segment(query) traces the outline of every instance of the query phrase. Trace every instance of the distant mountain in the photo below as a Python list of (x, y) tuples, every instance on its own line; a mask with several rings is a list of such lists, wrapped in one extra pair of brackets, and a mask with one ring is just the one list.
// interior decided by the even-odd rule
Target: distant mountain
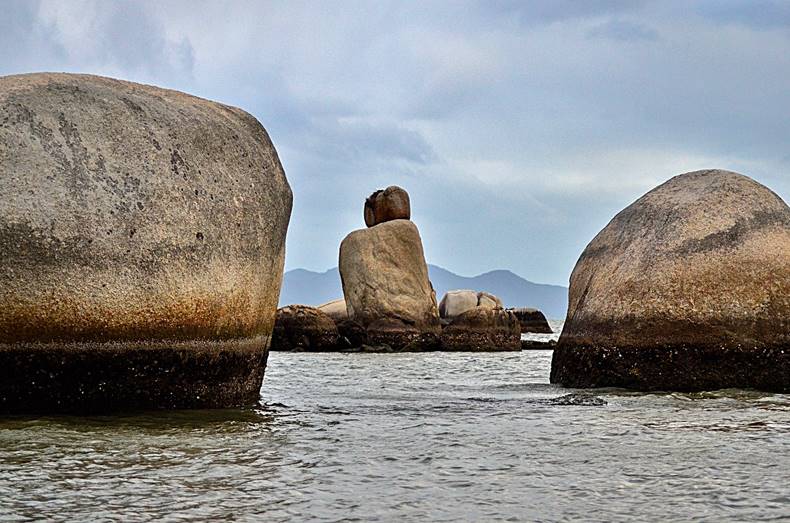
[(304, 269), (295, 269), (285, 272), (279, 302), (280, 306), (292, 304), (317, 305), (343, 297), (342, 287), (338, 267), (322, 272), (315, 272)]
[[(470, 289), (489, 292), (501, 298), (507, 307), (534, 307), (543, 311), (547, 317), (554, 319), (564, 319), (567, 307), (568, 288), (560, 286), (534, 283), (524, 279), (508, 270), (496, 270), (472, 277), (460, 276), (438, 266), (429, 265), (429, 275), (439, 300), (447, 291), (457, 289)], [(280, 299), (280, 306), (292, 304), (318, 305), (342, 297), (343, 292), (337, 267), (323, 272), (315, 272), (303, 269), (296, 269), (285, 272)]]

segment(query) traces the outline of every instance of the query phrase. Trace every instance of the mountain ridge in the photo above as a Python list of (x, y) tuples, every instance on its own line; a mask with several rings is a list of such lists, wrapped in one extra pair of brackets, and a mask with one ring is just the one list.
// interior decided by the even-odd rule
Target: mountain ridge
[[(567, 308), (568, 288), (563, 286), (531, 282), (507, 269), (496, 269), (470, 277), (458, 275), (449, 270), (439, 266), (428, 264), (429, 276), (436, 292), (438, 301), (448, 290), (465, 289), (490, 292), (501, 298), (507, 307), (532, 307), (540, 309), (549, 319), (564, 319)], [(318, 305), (342, 297), (343, 293), (338, 268), (334, 267), (323, 272), (319, 272), (301, 268), (292, 269), (285, 272), (280, 297), (279, 306), (291, 304)]]

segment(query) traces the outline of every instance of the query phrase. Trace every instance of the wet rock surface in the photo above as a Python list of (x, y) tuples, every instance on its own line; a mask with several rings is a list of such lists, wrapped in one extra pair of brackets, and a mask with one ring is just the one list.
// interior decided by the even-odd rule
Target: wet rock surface
[(517, 319), (512, 312), (501, 309), (494, 309), (483, 306), (478, 306), (457, 316), (447, 325), (443, 327), (441, 335), (441, 349), (449, 351), (521, 351), (520, 329)]
[[(272, 143), (260, 123), (244, 111), (174, 91), (89, 75), (33, 74), (0, 78), (0, 275), (0, 349), (5, 375), (0, 381), (0, 411), (50, 406), (53, 410), (88, 408), (237, 406), (252, 403), (258, 394), (282, 277), (285, 235), (291, 211), (291, 192)], [(133, 368), (123, 374), (126, 353)], [(56, 379), (31, 379), (52, 374)]]
[(346, 319), (335, 322), (340, 336), (338, 346), (340, 350), (353, 349), (367, 344), (367, 334), (365, 329), (361, 324), (349, 319)]
[(280, 351), (326, 351), (337, 350), (340, 339), (338, 329), (333, 319), (323, 312), (316, 308), (302, 305), (290, 305), (277, 310), (277, 314), (272, 337), (271, 350)]
[(568, 316), (553, 359), (551, 382), (580, 387), (621, 386), (635, 389), (688, 391), (737, 387), (787, 392), (790, 388), (790, 208), (775, 193), (747, 177), (727, 171), (711, 170), (683, 174), (654, 189), (617, 215), (585, 250), (572, 273)]
[(641, 390), (674, 391), (689, 392), (735, 388), (785, 392), (790, 391), (790, 353), (786, 346), (771, 347), (737, 346), (712, 346), (690, 345), (618, 348), (587, 346), (571, 348), (560, 343), (553, 353), (551, 380), (558, 383), (570, 383), (575, 387), (620, 387)]
[(85, 414), (144, 409), (224, 408), (230, 405), (252, 405), (257, 402), (267, 358), (268, 338), (204, 342), (193, 341), (102, 343), (3, 344), (0, 348), (0, 412), (25, 414), (50, 412)]
[(573, 393), (546, 400), (547, 405), (560, 406), (593, 406), (595, 407), (604, 406), (608, 405), (607, 401), (599, 397), (575, 393)]

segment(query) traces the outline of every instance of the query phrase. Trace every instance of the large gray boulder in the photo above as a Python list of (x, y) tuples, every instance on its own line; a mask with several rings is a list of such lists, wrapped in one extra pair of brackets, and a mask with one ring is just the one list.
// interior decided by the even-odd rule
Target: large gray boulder
[(223, 407), (253, 404), (258, 400), (282, 277), (285, 237), (291, 210), (292, 194), (273, 145), (260, 122), (242, 110), (169, 90), (94, 76), (63, 74), (32, 74), (0, 78), (0, 379), (0, 411), (89, 410), (128, 408)]
[(372, 227), (351, 232), (340, 245), (339, 267), (349, 318), (362, 325), (368, 331), (368, 341), (371, 345), (386, 344), (398, 349), (416, 350), (416, 344), (425, 346), (433, 344), (439, 332), (439, 316), (434, 292), (428, 277), (427, 265), (424, 258), (422, 243), (416, 226), (409, 220), (393, 220)]
[(749, 178), (729, 171), (709, 170), (683, 174), (652, 190), (616, 216), (592, 241), (581, 256), (571, 276), (569, 312), (553, 361), (550, 381), (573, 387), (618, 386), (640, 389), (698, 390), (734, 387), (790, 391), (790, 209), (775, 193)]

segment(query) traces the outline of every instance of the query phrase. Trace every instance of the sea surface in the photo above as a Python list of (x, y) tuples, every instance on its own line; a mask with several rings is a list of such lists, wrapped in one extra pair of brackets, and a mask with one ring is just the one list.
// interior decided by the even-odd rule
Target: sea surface
[(0, 417), (0, 521), (421, 521), (790, 521), (790, 396), (735, 390), (693, 394), (645, 394), (616, 390), (570, 390), (548, 384), (551, 350), (515, 353), (321, 354), (273, 353), (270, 357), (259, 408), (206, 411), (155, 412), (95, 417)]

